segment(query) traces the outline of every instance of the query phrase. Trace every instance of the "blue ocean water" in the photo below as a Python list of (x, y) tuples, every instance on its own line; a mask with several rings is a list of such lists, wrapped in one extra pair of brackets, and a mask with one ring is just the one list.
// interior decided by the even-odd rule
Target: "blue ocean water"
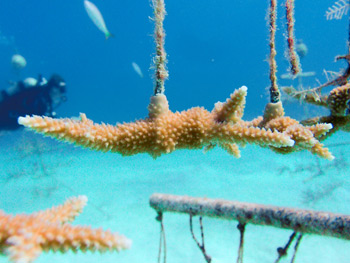
[[(40, 73), (48, 77), (53, 73), (61, 74), (66, 80), (68, 88), (68, 102), (58, 110), (59, 116), (69, 116), (84, 112), (94, 120), (109, 122), (133, 120), (147, 115), (146, 109), (153, 85), (152, 58), (154, 54), (153, 25), (150, 19), (152, 12), (149, 1), (95, 1), (105, 19), (108, 28), (116, 36), (107, 41), (87, 16), (82, 1), (43, 1), (39, 0), (34, 2), (1, 1), (1, 35), (13, 39), (13, 44), (1, 45), (0, 54), (0, 81), (5, 89), (8, 80), (15, 80), (19, 77), (13, 74), (10, 63), (11, 56), (17, 52), (23, 55), (28, 61), (28, 65), (21, 73), (21, 77), (36, 76)], [(166, 92), (172, 110), (182, 110), (194, 106), (202, 106), (211, 109), (216, 101), (222, 101), (235, 89), (243, 85), (248, 87), (249, 96), (247, 100), (246, 118), (250, 119), (261, 114), (268, 97), (266, 89), (269, 85), (267, 56), (268, 52), (267, 1), (224, 1), (179, 1), (166, 3), (167, 15), (164, 24), (167, 36), (165, 46), (168, 58), (169, 79), (166, 83)], [(317, 80), (324, 81), (323, 69), (337, 71), (344, 66), (342, 62), (334, 63), (335, 56), (346, 52), (347, 27), (347, 19), (327, 21), (324, 13), (330, 5), (331, 1), (301, 1), (296, 3), (296, 36), (308, 46), (309, 53), (302, 63), (304, 70), (315, 71)], [(277, 58), (279, 74), (285, 73), (289, 66), (285, 56), (285, 18), (283, 6), (279, 4), (277, 43)], [(141, 68), (145, 76), (142, 80), (133, 70), (131, 64), (134, 60)], [(313, 78), (308, 85), (315, 86), (316, 82)]]
[[(57, 143), (21, 130), (0, 136), (2, 192), (0, 202), (0, 209), (13, 213), (34, 211), (62, 203), (69, 196), (84, 194), (89, 197), (89, 204), (77, 222), (119, 231), (133, 239), (134, 245), (130, 251), (93, 257), (89, 254), (42, 255), (37, 262), (116, 262), (157, 262), (159, 226), (154, 220), (155, 214), (148, 206), (148, 197), (155, 192), (189, 195), (325, 210), (349, 214), (350, 190), (347, 146), (331, 148), (339, 162), (332, 165), (327, 161), (315, 159), (308, 151), (285, 157), (251, 145), (242, 150), (242, 159), (235, 159), (217, 148), (205, 155), (200, 151), (181, 151), (155, 160), (145, 155), (124, 158), (115, 154), (102, 154)], [(107, 40), (91, 21), (85, 11), (83, 1), (38, 0), (34, 1), (2, 0), (0, 6), (0, 89), (6, 89), (10, 80), (14, 81), (43, 74), (47, 78), (56, 72), (66, 80), (68, 100), (56, 110), (59, 117), (78, 116), (81, 111), (96, 122), (114, 123), (133, 121), (147, 116), (147, 106), (153, 91), (152, 59), (154, 55), (153, 24), (149, 17), (153, 15), (150, 1), (93, 0), (102, 13), (108, 28), (115, 36)], [(165, 2), (167, 13), (164, 24), (166, 34), (165, 45), (168, 61), (169, 79), (164, 83), (171, 110), (179, 111), (201, 105), (211, 111), (215, 102), (225, 100), (235, 89), (245, 85), (249, 88), (244, 119), (249, 120), (261, 114), (268, 99), (269, 76), (268, 53), (267, 1), (170, 0)], [(302, 70), (316, 72), (316, 76), (303, 81), (304, 86), (314, 87), (327, 80), (322, 71), (339, 71), (346, 66), (343, 62), (334, 62), (335, 56), (347, 53), (348, 17), (338, 20), (326, 21), (325, 12), (334, 1), (296, 1), (296, 36), (308, 46), (308, 55), (302, 59)], [(168, 262), (204, 262), (188, 231), (188, 218), (184, 216), (169, 216)], [(309, 236), (299, 251), (300, 262), (350, 262), (349, 243), (327, 238)], [(277, 247), (284, 244), (290, 234), (253, 226), (247, 237), (246, 262), (274, 262)], [(226, 230), (235, 228), (235, 223), (211, 220), (209, 224), (208, 245), (215, 258), (214, 262), (231, 262), (236, 255), (237, 233)], [(288, 71), (289, 65), (285, 55), (286, 45), (284, 8), (281, 1), (278, 12), (277, 51), (278, 77)], [(35, 165), (38, 157), (23, 158), (20, 145), (27, 145), (29, 140), (34, 146), (55, 149), (41, 156), (53, 176), (43, 179)], [(300, 118), (312, 113), (323, 114), (328, 112), (307, 110), (298, 103), (285, 103), (286, 115)], [(10, 58), (18, 52), (27, 59), (27, 65), (19, 74), (11, 68)], [(347, 133), (339, 133), (327, 143), (346, 143), (350, 138)], [(138, 63), (143, 73), (143, 79), (133, 69), (132, 62)], [(279, 79), (280, 85), (298, 84), (287, 80)], [(0, 262), (7, 262), (5, 258), (0, 258)]]

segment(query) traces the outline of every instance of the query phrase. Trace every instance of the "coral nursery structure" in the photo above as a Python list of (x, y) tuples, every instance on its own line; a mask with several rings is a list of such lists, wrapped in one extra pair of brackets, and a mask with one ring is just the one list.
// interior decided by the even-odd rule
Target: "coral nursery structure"
[[(349, 92), (346, 75), (332, 83), (337, 86), (324, 101), (314, 99), (314, 104), (326, 105), (332, 111), (331, 120), (325, 117), (301, 122), (285, 115), (277, 80), (276, 47), (275, 43), (277, 7), (277, 0), (270, 0), (269, 16), (270, 52), (268, 60), (270, 67), (270, 101), (266, 106), (263, 115), (249, 121), (243, 120), (247, 88), (244, 86), (233, 92), (225, 102), (218, 102), (211, 111), (198, 106), (181, 112), (171, 112), (165, 93), (164, 83), (168, 76), (164, 43), (165, 34), (163, 28), (165, 13), (164, 0), (153, 0), (155, 27), (156, 54), (154, 59), (155, 77), (154, 92), (150, 99), (147, 117), (134, 122), (112, 125), (95, 123), (82, 113), (79, 120), (67, 118), (56, 119), (44, 116), (25, 116), (18, 119), (19, 123), (37, 132), (69, 143), (105, 152), (115, 152), (125, 156), (146, 153), (155, 158), (179, 149), (213, 149), (216, 145), (236, 157), (240, 157), (239, 147), (248, 143), (271, 149), (278, 153), (286, 154), (304, 150), (331, 161), (334, 157), (320, 141), (343, 127), (348, 128), (346, 119), (344, 125), (339, 124), (344, 116), (348, 114)], [(245, 204), (232, 218), (239, 221), (241, 236), (239, 255), (237, 262), (243, 262), (243, 235), (245, 223), (258, 221), (265, 225), (290, 228), (296, 233), (314, 233), (349, 239), (349, 216), (331, 215), (327, 213), (313, 213), (277, 208), (270, 209), (259, 205), (252, 207)], [(31, 231), (40, 236), (39, 243), (34, 243), (33, 252), (28, 252), (31, 259), (35, 258), (39, 252), (48, 248), (57, 249), (87, 249), (89, 243), (81, 240), (75, 241), (58, 234), (46, 236), (38, 229)], [(291, 73), (295, 76), (302, 73), (294, 45), (294, 0), (286, 0), (288, 54), (291, 66)], [(17, 245), (26, 237), (12, 238), (5, 225), (0, 225), (6, 233), (3, 243), (11, 257), (16, 260), (15, 252), (28, 247)], [(96, 248), (113, 248), (117, 250), (129, 247), (129, 242), (125, 237), (112, 237), (113, 242), (99, 243)], [(20, 216), (28, 226), (32, 228), (32, 220), (51, 228), (52, 215), (41, 219), (42, 212), (30, 216)], [(161, 211), (166, 211), (173, 202), (167, 200), (161, 203), (162, 208), (156, 207), (154, 195), (151, 203), (158, 213), (157, 220), (162, 221)], [(211, 212), (217, 216), (223, 216), (223, 210), (214, 204), (210, 206)], [(207, 261), (211, 262), (210, 257), (205, 253), (204, 240), (202, 245), (197, 242)], [(4, 214), (3, 218), (9, 222), (17, 222), (15, 217), (11, 217)], [(72, 226), (55, 223), (54, 227), (60, 229)], [(194, 208), (201, 199), (191, 199), (191, 204)], [(11, 231), (17, 231), (20, 227), (14, 223)], [(186, 207), (187, 199), (177, 207)], [(281, 210), (287, 213), (286, 218), (280, 215)], [(280, 249), (280, 258), (287, 249)], [(184, 211), (192, 216), (191, 211)], [(307, 96), (299, 96), (306, 100)], [(50, 246), (52, 240), (54, 240), (54, 245)], [(271, 224), (271, 218), (276, 221)], [(298, 245), (302, 234), (298, 238)], [(291, 94), (297, 94), (292, 90)], [(243, 213), (245, 218), (240, 217)], [(332, 216), (332, 221), (328, 220)]]
[[(271, 1), (270, 20), (270, 56), (271, 102), (266, 107), (264, 115), (251, 121), (243, 121), (242, 119), (247, 88), (243, 87), (235, 91), (225, 103), (217, 103), (211, 112), (201, 108), (197, 107), (181, 112), (171, 112), (164, 91), (164, 82), (168, 75), (166, 68), (166, 56), (164, 48), (164, 36), (163, 23), (165, 12), (164, 1), (158, 0), (153, 2), (155, 9), (155, 25), (156, 55), (154, 60), (156, 72), (154, 94), (148, 107), (149, 113), (148, 118), (131, 123), (118, 124), (114, 126), (103, 124), (95, 124), (82, 113), (79, 120), (69, 119), (55, 119), (47, 117), (33, 116), (20, 117), (17, 122), (36, 131), (52, 137), (96, 150), (117, 152), (127, 156), (142, 153), (147, 153), (154, 157), (180, 149), (199, 149), (204, 147), (210, 149), (217, 145), (223, 148), (236, 157), (240, 156), (238, 145), (253, 143), (263, 147), (269, 147), (277, 152), (286, 153), (302, 150), (308, 150), (326, 159), (333, 159), (332, 155), (318, 140), (333, 128), (331, 124), (316, 123), (309, 126), (302, 125), (298, 121), (284, 115), (284, 111), (280, 98), (280, 92), (277, 85), (275, 56), (276, 10), (276, 1)], [(293, 13), (294, 1), (288, 1), (287, 10), (290, 54), (293, 71), (298, 72), (298, 61), (295, 56), (293, 36), (291, 32), (294, 27)]]
[[(251, 224), (270, 226), (287, 229), (291, 229), (294, 231), (286, 247), (278, 249), (279, 258), (274, 262), (279, 262), (280, 258), (285, 256), (288, 248), (295, 237), (299, 234), (295, 247), (293, 258), (294, 258), (301, 239), (304, 234), (313, 234), (326, 236), (330, 236), (347, 240), (350, 240), (350, 216), (330, 213), (307, 210), (262, 205), (258, 204), (203, 198), (197, 198), (186, 196), (178, 196), (163, 194), (153, 194), (150, 198), (150, 206), (155, 209), (158, 214), (157, 219), (161, 224), (161, 238), (165, 239), (163, 220), (163, 214), (166, 212), (171, 212), (187, 214), (190, 216), (190, 229), (193, 237), (208, 263), (212, 261), (206, 250), (204, 243), (204, 234), (203, 230), (202, 217), (210, 217), (238, 221), (237, 227), (240, 232), (240, 242), (237, 260), (238, 263), (243, 263), (243, 246), (245, 226)], [(192, 228), (192, 217), (199, 216), (201, 229), (202, 244), (199, 243), (194, 235)]]

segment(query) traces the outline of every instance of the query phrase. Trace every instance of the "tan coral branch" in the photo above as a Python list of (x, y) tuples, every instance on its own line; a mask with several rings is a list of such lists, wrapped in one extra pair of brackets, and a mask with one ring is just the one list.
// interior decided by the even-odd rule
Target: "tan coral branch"
[(71, 225), (67, 222), (71, 221), (81, 212), (87, 201), (85, 196), (78, 197), (69, 199), (65, 204), (43, 211), (31, 214), (8, 215), (0, 210), (0, 251), (6, 253), (12, 262), (21, 263), (28, 263), (32, 262), (39, 256), (42, 251), (59, 251), (64, 252), (69, 250), (78, 251), (97, 251), (101, 252), (110, 251), (119, 251), (130, 247), (132, 241), (121, 235), (100, 229), (93, 229), (89, 227)]
[[(183, 112), (171, 112), (164, 101), (165, 96), (161, 95), (162, 99), (151, 100), (150, 117), (136, 122), (120, 124), (113, 126), (105, 124), (95, 124), (82, 113), (80, 120), (66, 119), (55, 119), (47, 117), (29, 116), (19, 118), (19, 123), (36, 131), (52, 137), (96, 150), (116, 152), (126, 156), (142, 153), (147, 153), (155, 158), (163, 154), (172, 152), (177, 149), (200, 149), (208, 145), (219, 143), (223, 145), (237, 143), (242, 144), (251, 143), (263, 146), (272, 146), (276, 147), (287, 146), (293, 146), (294, 141), (284, 134), (276, 130), (272, 131), (268, 129), (246, 125), (240, 118), (243, 114), (246, 91), (244, 86), (232, 95), (230, 99), (220, 108), (216, 107), (210, 112), (200, 107), (195, 107)], [(165, 106), (158, 110), (157, 101)], [(232, 117), (235, 122), (225, 120), (232, 120)]]

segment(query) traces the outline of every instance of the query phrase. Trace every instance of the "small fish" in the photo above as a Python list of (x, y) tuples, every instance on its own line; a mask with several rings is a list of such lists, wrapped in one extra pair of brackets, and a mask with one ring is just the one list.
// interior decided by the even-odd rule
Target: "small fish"
[(107, 28), (102, 15), (96, 6), (91, 2), (87, 0), (84, 0), (84, 5), (87, 13), (90, 18), (100, 31), (102, 31), (105, 35), (106, 39), (114, 35), (110, 33)]
[(143, 78), (143, 74), (139, 66), (139, 65), (134, 62), (132, 62), (132, 66), (136, 73), (142, 78)]

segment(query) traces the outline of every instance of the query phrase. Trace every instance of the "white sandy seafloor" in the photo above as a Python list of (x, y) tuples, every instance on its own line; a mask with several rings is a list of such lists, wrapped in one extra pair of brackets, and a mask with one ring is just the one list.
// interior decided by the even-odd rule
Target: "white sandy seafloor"
[[(126, 251), (101, 254), (97, 253), (54, 253), (42, 254), (36, 262), (109, 262), (147, 263), (157, 261), (159, 242), (159, 223), (155, 221), (156, 213), (149, 205), (149, 197), (154, 193), (163, 193), (225, 199), (329, 211), (339, 213), (350, 214), (350, 210), (349, 145), (334, 146), (335, 143), (350, 142), (350, 134), (338, 133), (326, 142), (336, 157), (333, 162), (319, 159), (307, 152), (296, 153), (289, 155), (279, 155), (269, 150), (249, 145), (241, 151), (243, 157), (236, 159), (220, 149), (215, 149), (205, 154), (200, 150), (194, 151), (181, 150), (154, 160), (146, 154), (129, 157), (122, 157), (117, 154), (94, 152), (51, 140), (27, 131), (18, 131), (0, 136), (1, 151), (0, 156), (0, 183), (1, 187), (0, 208), (8, 213), (32, 212), (63, 203), (70, 196), (87, 195), (89, 199), (88, 205), (73, 224), (91, 225), (96, 228), (100, 227), (121, 233), (133, 240), (132, 248)], [(206, 262), (192, 238), (189, 229), (189, 216), (184, 214), (176, 214), (164, 213), (164, 220), (167, 242), (167, 263)], [(257, 263), (274, 262), (277, 257), (276, 247), (284, 246), (292, 232), (265, 226), (256, 226), (247, 224), (245, 235), (244, 263)], [(203, 218), (204, 225), (206, 248), (214, 263), (236, 262), (240, 234), (236, 228), (237, 222), (217, 219)], [(301, 241), (295, 262), (311, 263), (350, 262), (350, 242), (334, 238), (306, 234)], [(197, 217), (195, 217), (195, 231), (199, 238), (199, 229)], [(287, 258), (280, 262), (290, 262), (294, 243)], [(8, 262), (6, 257), (0, 257), (0, 262)]]

